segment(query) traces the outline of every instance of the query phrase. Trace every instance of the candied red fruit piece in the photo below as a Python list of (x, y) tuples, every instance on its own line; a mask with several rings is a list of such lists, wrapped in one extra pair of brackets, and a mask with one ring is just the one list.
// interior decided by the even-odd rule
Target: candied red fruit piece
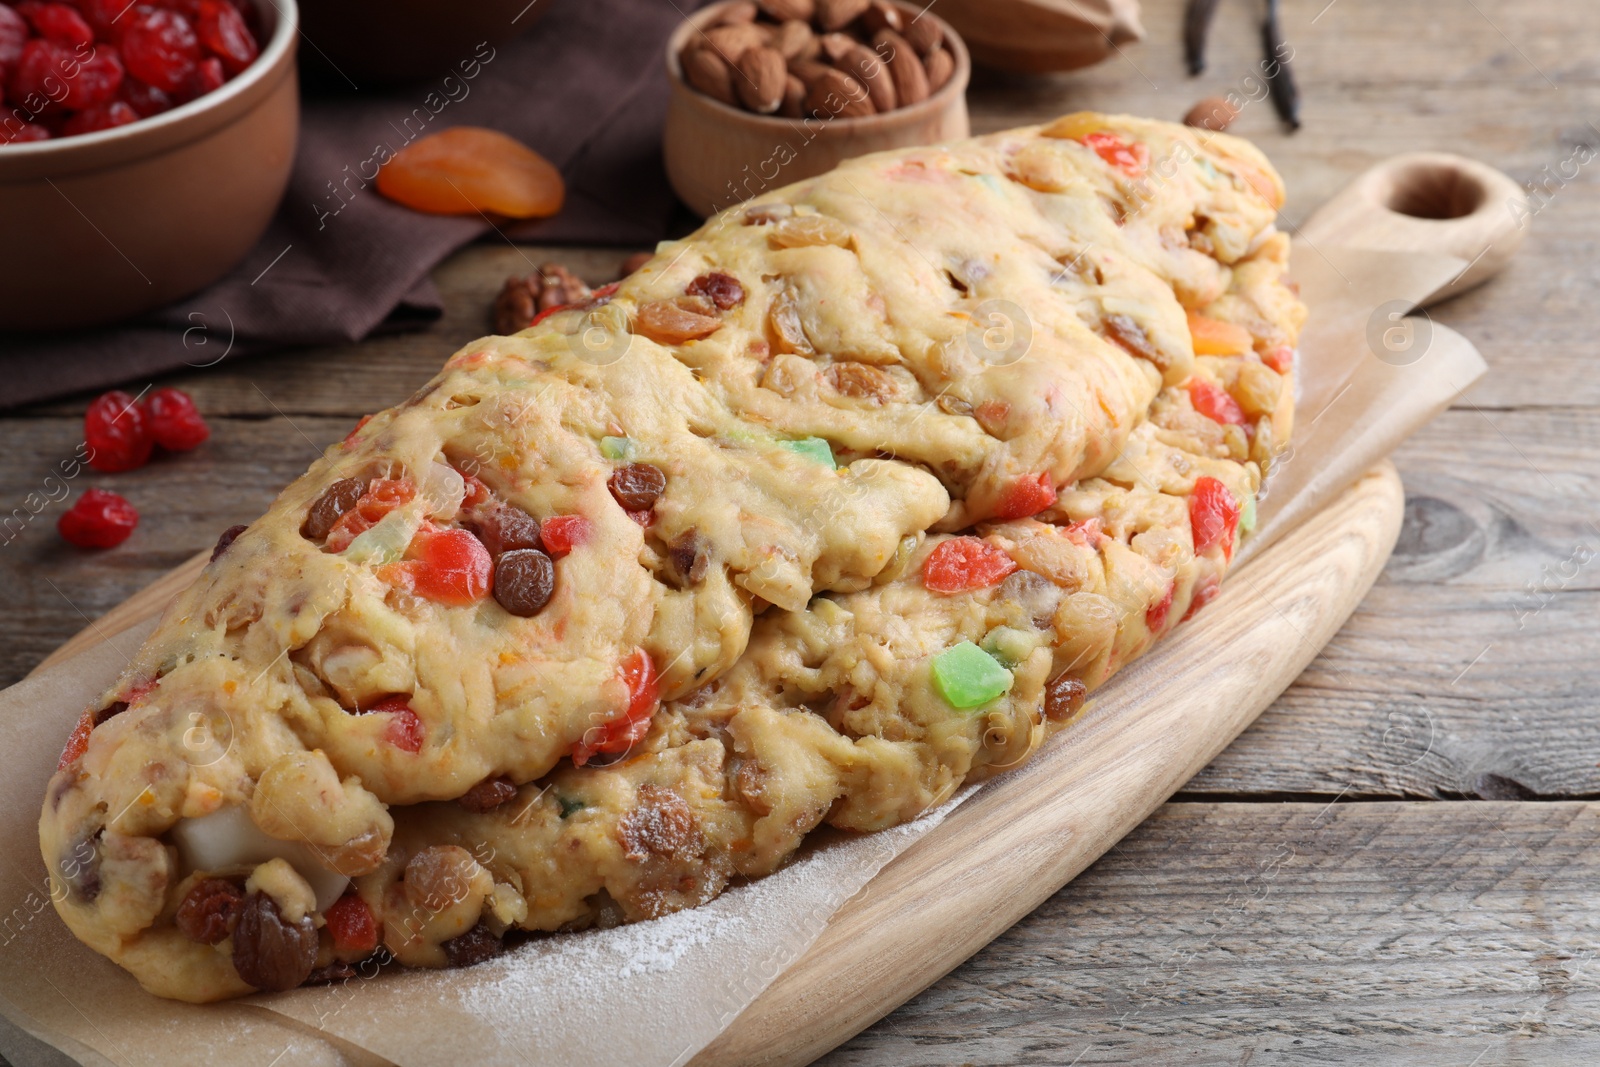
[(143, 405), (151, 435), (157, 444), (171, 451), (184, 451), (194, 448), (209, 438), (211, 432), (187, 393), (171, 387), (164, 387), (152, 391), (144, 400)]
[(1238, 403), (1222, 388), (1204, 379), (1192, 377), (1186, 387), (1190, 394), (1192, 404), (1196, 411), (1214, 421), (1223, 424), (1242, 424), (1246, 421), (1244, 413)]
[(197, 31), (202, 44), (215, 56), (230, 75), (236, 75), (248, 66), (259, 54), (257, 43), (239, 10), (224, 0), (200, 0), (198, 7)]
[(1196, 480), (1189, 504), (1194, 551), (1198, 556), (1219, 543), (1223, 548), (1225, 558), (1231, 558), (1236, 531), (1241, 515), (1241, 505), (1228, 488), (1219, 480), (1208, 476), (1202, 476)]
[(127, 24), (121, 35), (122, 56), (129, 72), (143, 82), (169, 93), (180, 92), (187, 87), (201, 58), (199, 41), (188, 19), (177, 11), (140, 6), (124, 18)]
[(477, 537), (465, 529), (424, 529), (417, 534), (406, 552), (406, 561), (393, 566), (407, 575), (411, 589), (418, 595), (446, 605), (468, 606), (489, 595), (493, 579), (493, 563), (488, 551)]
[(84, 109), (70, 117), (63, 127), (63, 134), (68, 136), (94, 132), (135, 122), (141, 117), (132, 106), (122, 100), (114, 100), (109, 102)]
[(587, 731), (572, 751), (572, 762), (582, 767), (597, 754), (624, 754), (647, 735), (651, 720), (659, 704), (659, 680), (653, 660), (645, 650), (637, 649), (620, 664), (619, 672), (628, 692), (628, 704), (621, 715)]
[(576, 546), (583, 544), (587, 539), (592, 529), (590, 522), (585, 517), (574, 515), (555, 516), (541, 524), (540, 535), (546, 552), (554, 558), (559, 558), (567, 554)]
[(1058, 496), (1048, 473), (1043, 472), (1038, 475), (1020, 478), (1012, 483), (1003, 494), (996, 511), (996, 517), (1007, 521), (1029, 517), (1054, 504)]
[(1016, 564), (1004, 551), (975, 537), (957, 537), (939, 544), (923, 562), (923, 579), (926, 589), (943, 593), (954, 593), (993, 586), (1018, 569)]
[(93, 468), (107, 472), (119, 472), (138, 468), (148, 461), (154, 444), (145, 413), (126, 392), (115, 390), (101, 395), (92, 402), (85, 415), (85, 441), (90, 450), (88, 461)]
[(30, 35), (29, 27), (25, 19), (9, 6), (0, 2), (0, 67), (11, 68), (16, 64)]
[(119, 94), (121, 99), (127, 102), (140, 117), (148, 117), (171, 109), (175, 103), (166, 92), (148, 85), (130, 76), (125, 78)]
[(18, 123), (8, 117), (4, 121), (0, 121), (0, 143), (23, 143), (50, 139), (52, 135), (47, 127), (33, 123)]
[(205, 95), (221, 87), (227, 81), (222, 62), (215, 57), (207, 57), (198, 63), (187, 87), (186, 98), (191, 99)]
[(359, 894), (352, 892), (346, 894), (330, 905), (324, 914), (325, 921), (337, 952), (365, 955), (373, 951), (378, 944), (378, 931), (375, 918), (370, 908)]
[(14, 9), (30, 22), (39, 35), (50, 40), (70, 46), (86, 46), (92, 44), (95, 35), (89, 24), (75, 8), (65, 3), (25, 0)]
[(139, 516), (133, 505), (119, 494), (90, 487), (58, 521), (58, 530), (63, 538), (74, 545), (84, 548), (110, 548), (125, 541), (138, 524)]
[(420, 751), (426, 734), (425, 725), (408, 703), (408, 698), (404, 696), (392, 696), (376, 702), (366, 712), (386, 714), (389, 718), (383, 734), (384, 741), (406, 752), (415, 753)]

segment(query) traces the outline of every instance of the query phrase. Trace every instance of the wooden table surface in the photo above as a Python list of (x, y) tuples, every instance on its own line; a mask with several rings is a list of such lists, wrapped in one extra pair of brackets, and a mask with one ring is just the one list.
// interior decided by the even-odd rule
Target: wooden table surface
[[(935, 986), (824, 1059), (829, 1066), (922, 1064), (1299, 1063), (1486, 1065), (1600, 1062), (1600, 633), (1600, 375), (1591, 370), (1600, 280), (1600, 166), (1586, 167), (1600, 142), (1600, 18), (1571, 0), (1289, 1), (1284, 15), (1305, 97), (1304, 130), (1282, 134), (1265, 99), (1249, 102), (1235, 128), (1267, 150), (1289, 182), (1291, 226), (1371, 163), (1402, 150), (1441, 149), (1473, 155), (1540, 189), (1530, 237), (1506, 275), (1433, 311), (1436, 318), (1474, 339), (1492, 367), (1489, 376), (1397, 454), (1409, 501), (1396, 555), (1361, 608), (1297, 683), (1178, 797), (1075, 882)], [(192, 392), (215, 432), (202, 450), (111, 479), (86, 472), (72, 486), (113, 485), (142, 509), (139, 532), (119, 550), (86, 556), (57, 540), (55, 503), (0, 549), (0, 683), (12, 683), (87, 622), (265, 508), (276, 491), (365, 413), (402, 400), (457, 346), (487, 330), (487, 306), (504, 275), (555, 258), (596, 282), (610, 280), (626, 250), (519, 249), (493, 240), (459, 253), (435, 272), (448, 312), (430, 331), (351, 346), (235, 360), (163, 380)], [(1181, 0), (1146, 0), (1148, 39), (1095, 69), (1043, 81), (980, 73), (970, 93), (976, 130), (997, 129), (1084, 107), (1176, 118), (1205, 93), (1257, 94), (1255, 4), (1223, 2), (1205, 76), (1185, 78), (1178, 43)], [(0, 512), (21, 504), (81, 441), (82, 397), (0, 417)]]

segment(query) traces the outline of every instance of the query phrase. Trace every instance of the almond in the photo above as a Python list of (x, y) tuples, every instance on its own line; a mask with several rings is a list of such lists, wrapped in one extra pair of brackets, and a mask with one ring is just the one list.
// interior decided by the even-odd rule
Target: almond
[(804, 116), (804, 101), (806, 93), (806, 86), (796, 75), (786, 73), (786, 83), (783, 98), (779, 108), (779, 115), (790, 118), (800, 118)]
[(937, 92), (949, 79), (954, 72), (954, 60), (950, 52), (941, 47), (935, 49), (925, 57), (924, 64), (930, 93)]
[(807, 51), (817, 47), (816, 36), (807, 22), (796, 19), (784, 22), (778, 29), (774, 45), (788, 62), (806, 56)]
[(738, 76), (734, 80), (734, 87), (740, 99), (748, 109), (759, 114), (770, 114), (777, 111), (783, 101), (787, 75), (784, 57), (775, 49), (763, 46), (747, 50), (737, 63)]
[(737, 63), (744, 53), (751, 48), (763, 46), (766, 42), (765, 35), (755, 24), (743, 24), (721, 25), (706, 31), (703, 36), (703, 45), (714, 50), (730, 65)]
[(821, 29), (827, 32), (840, 30), (863, 14), (871, 4), (871, 0), (816, 0), (816, 20)]
[(1207, 97), (1196, 103), (1184, 117), (1183, 122), (1187, 126), (1214, 131), (1226, 130), (1237, 116), (1239, 109), (1224, 97)]
[(708, 46), (688, 49), (681, 58), (685, 79), (695, 89), (723, 103), (737, 106), (737, 101), (732, 85), (733, 72), (727, 62), (714, 50)]
[(942, 44), (943, 33), (933, 19), (919, 15), (906, 22), (901, 31), (919, 55), (925, 59)]
[(815, 13), (815, 0), (757, 0), (758, 6), (771, 18), (780, 22), (791, 20), (810, 21)]
[(887, 68), (876, 52), (865, 45), (852, 41), (851, 47), (838, 63), (839, 68), (850, 74), (867, 87), (875, 112), (886, 112), (894, 110), (899, 102), (894, 82)]
[(838, 32), (823, 34), (819, 39), (821, 52), (832, 64), (839, 65), (859, 42), (847, 34)]
[(718, 24), (722, 25), (748, 23), (753, 22), (757, 16), (757, 7), (753, 0), (736, 0), (721, 12), (718, 19)]
[(834, 68), (824, 68), (824, 73), (808, 85), (803, 107), (806, 114), (823, 118), (842, 117), (860, 117), (870, 115), (875, 111), (867, 89), (850, 75)]
[(923, 64), (908, 41), (892, 29), (885, 28), (878, 30), (874, 37), (875, 50), (887, 66), (901, 106), (908, 106), (926, 99), (930, 93), (929, 79)]
[(800, 59), (790, 62), (788, 69), (790, 73), (799, 78), (806, 88), (810, 88), (835, 69), (815, 59)]
[(905, 18), (899, 7), (887, 0), (871, 0), (868, 8), (861, 16), (862, 26), (868, 34), (874, 34), (880, 30), (887, 29), (898, 32), (903, 28)]

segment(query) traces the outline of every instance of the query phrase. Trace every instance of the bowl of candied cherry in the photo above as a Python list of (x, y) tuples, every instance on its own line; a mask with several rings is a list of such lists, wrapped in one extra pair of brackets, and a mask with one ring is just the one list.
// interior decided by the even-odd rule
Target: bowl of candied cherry
[(71, 329), (105, 324), (161, 306), (206, 287), (239, 262), (264, 232), (287, 186), (298, 130), (298, 98), (294, 60), (299, 16), (293, 0), (0, 0), (0, 245), (11, 253), (0, 258), (0, 329)]

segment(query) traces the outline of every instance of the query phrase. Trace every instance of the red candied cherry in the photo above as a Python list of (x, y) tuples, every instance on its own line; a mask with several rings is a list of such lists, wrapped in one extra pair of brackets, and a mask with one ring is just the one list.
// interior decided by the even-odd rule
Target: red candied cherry
[(426, 734), (425, 726), (420, 718), (411, 708), (406, 696), (391, 696), (377, 702), (367, 709), (367, 713), (388, 715), (389, 719), (383, 734), (384, 741), (406, 752), (415, 753), (420, 751)]
[(174, 102), (168, 94), (130, 76), (125, 78), (119, 94), (121, 99), (125, 101), (142, 117), (147, 117), (167, 111), (174, 106)]
[(4, 119), (0, 121), (0, 143), (22, 143), (46, 140), (52, 136), (48, 128), (34, 123), (16, 123), (9, 116)]
[(208, 57), (197, 63), (187, 88), (186, 99), (194, 99), (214, 91), (226, 83), (226, 75), (221, 61), (215, 57)]
[(77, 110), (108, 101), (116, 95), (124, 78), (124, 67), (113, 49), (98, 49), (80, 60), (73, 47), (41, 38), (34, 38), (27, 42), (11, 76), (10, 97), (25, 106), (30, 100), (49, 101), (67, 110)]
[(1199, 555), (1216, 545), (1222, 545), (1225, 558), (1231, 558), (1236, 532), (1241, 515), (1241, 504), (1222, 482), (1212, 477), (1204, 476), (1197, 479), (1189, 500), (1192, 536), (1195, 554)]
[(415, 554), (415, 559), (404, 564), (411, 572), (413, 591), (423, 597), (448, 605), (467, 606), (488, 596), (493, 583), (493, 562), (483, 543), (464, 528), (419, 532), (407, 555)]
[(187, 451), (209, 439), (210, 431), (188, 394), (172, 387), (163, 387), (152, 391), (141, 403), (151, 435), (157, 444), (170, 451)]
[(21, 55), (24, 47), (31, 34), (27, 21), (10, 6), (0, 2), (0, 67), (9, 69), (14, 67)]
[(118, 494), (90, 487), (58, 521), (58, 530), (64, 539), (80, 548), (111, 548), (126, 540), (138, 524), (139, 514), (132, 504)]
[(621, 715), (589, 730), (573, 749), (572, 760), (575, 765), (583, 766), (596, 755), (625, 753), (646, 736), (653, 716), (659, 704), (659, 680), (653, 660), (645, 650), (637, 649), (620, 663), (619, 672), (628, 692), (628, 704)]
[(1058, 497), (1047, 471), (1037, 475), (1020, 478), (1012, 483), (1003, 493), (996, 511), (996, 518), (1009, 521), (1029, 517), (1053, 505)]
[(1222, 388), (1204, 379), (1192, 377), (1186, 386), (1190, 394), (1192, 404), (1196, 411), (1219, 424), (1242, 424), (1246, 421), (1244, 413), (1238, 403)]
[(592, 525), (585, 517), (576, 515), (565, 515), (554, 517), (542, 523), (540, 529), (540, 537), (547, 553), (556, 559), (567, 554), (576, 546), (583, 544), (588, 538), (592, 530)]
[(118, 472), (135, 469), (144, 465), (149, 459), (154, 443), (145, 413), (126, 392), (115, 390), (101, 395), (92, 402), (85, 415), (85, 441), (90, 450), (88, 461), (93, 468), (107, 472)]
[(68, 119), (63, 128), (63, 134), (69, 136), (94, 132), (136, 122), (141, 117), (132, 106), (120, 99), (78, 111)]
[(1165, 627), (1174, 596), (1175, 588), (1174, 583), (1169, 582), (1162, 598), (1156, 602), (1147, 609), (1145, 618), (1147, 629), (1153, 634), (1159, 634)]
[(975, 537), (957, 537), (939, 544), (926, 558), (922, 569), (925, 588), (939, 593), (955, 593), (993, 586), (1018, 569), (1017, 565), (1004, 551)]
[(89, 24), (78, 10), (68, 4), (56, 2), (42, 2), (38, 0), (24, 0), (17, 4), (15, 10), (30, 22), (39, 35), (52, 41), (70, 46), (87, 46), (93, 43), (94, 34)]
[(219, 59), (230, 75), (236, 75), (252, 63), (259, 53), (258, 45), (239, 10), (224, 0), (200, 0), (198, 7), (198, 35), (204, 47)]
[(201, 57), (199, 41), (188, 19), (177, 11), (139, 6), (123, 20), (128, 23), (121, 36), (122, 55), (129, 72), (144, 82), (169, 93), (181, 92), (187, 87)]
[(350, 892), (339, 898), (323, 914), (336, 951), (342, 953), (365, 955), (370, 953), (377, 947), (378, 941), (377, 923), (371, 909), (359, 894)]

